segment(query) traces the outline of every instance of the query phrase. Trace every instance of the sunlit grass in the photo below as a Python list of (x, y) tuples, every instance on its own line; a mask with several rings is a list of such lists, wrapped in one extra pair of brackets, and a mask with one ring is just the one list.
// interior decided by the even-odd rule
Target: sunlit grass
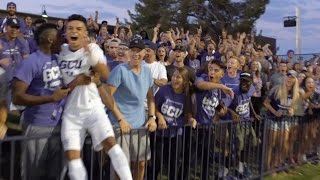
[(277, 175), (271, 177), (271, 176), (264, 178), (267, 180), (320, 180), (320, 165), (319, 165), (308, 164), (292, 169), (287, 173), (282, 172), (277, 174)]

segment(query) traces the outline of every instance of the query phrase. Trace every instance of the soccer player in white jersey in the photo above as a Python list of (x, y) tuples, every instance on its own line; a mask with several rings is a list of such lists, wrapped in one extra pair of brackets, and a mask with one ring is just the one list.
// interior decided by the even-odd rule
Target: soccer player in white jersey
[[(105, 89), (99, 84), (97, 85), (93, 82), (88, 85), (80, 86), (75, 87), (69, 95), (67, 100), (62, 118), (62, 125), (61, 136), (62, 142), (68, 161), (68, 175), (71, 180), (84, 180), (88, 178), (86, 170), (80, 156), (80, 153), (87, 130), (91, 135), (93, 145), (96, 151), (103, 149), (107, 151), (111, 159), (112, 164), (120, 179), (131, 180), (132, 176), (130, 170), (126, 157), (119, 145), (116, 142), (113, 130), (108, 117), (105, 113), (103, 101), (109, 109), (113, 112), (113, 100), (112, 96), (104, 98), (102, 103), (99, 93)], [(97, 44), (87, 44), (87, 33), (86, 20), (83, 16), (73, 14), (68, 19), (66, 34), (67, 44), (62, 45), (62, 49), (59, 55), (59, 64), (65, 85), (69, 83), (79, 74), (84, 73), (89, 75), (92, 70), (100, 75), (102, 79), (107, 79), (108, 73), (105, 58), (102, 51)], [(107, 93), (100, 93), (103, 95), (110, 95)], [(107, 103), (105, 99), (109, 99)]]

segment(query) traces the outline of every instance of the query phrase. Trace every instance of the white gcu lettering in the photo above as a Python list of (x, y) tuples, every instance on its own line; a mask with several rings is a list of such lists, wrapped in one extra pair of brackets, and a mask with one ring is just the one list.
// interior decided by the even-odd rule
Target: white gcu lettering
[(218, 106), (219, 102), (217, 98), (215, 97), (204, 97), (202, 101), (202, 107), (205, 109), (209, 110), (213, 110)]
[(163, 114), (169, 116), (167, 117), (172, 117), (177, 118), (182, 114), (182, 110), (179, 108), (173, 107), (175, 106), (170, 106), (166, 104), (163, 104), (161, 107), (161, 111)]
[(214, 59), (214, 56), (206, 56), (206, 61), (210, 61)]
[(53, 88), (53, 89), (61, 85), (60, 76), (60, 72), (59, 67), (55, 66), (56, 67), (52, 67), (48, 69), (44, 69), (43, 72), (43, 80), (45, 84), (45, 88)]
[(249, 112), (249, 102), (242, 104), (237, 106), (236, 108), (236, 112), (240, 115), (241, 115), (245, 114)]
[(48, 82), (53, 80), (59, 78), (60, 74), (60, 72), (59, 67), (53, 67), (49, 69), (45, 69), (43, 72), (43, 78), (44, 82)]
[(61, 69), (80, 69), (82, 64), (82, 59), (78, 59), (80, 60), (65, 61), (63, 61), (65, 60), (61, 61), (60, 66)]

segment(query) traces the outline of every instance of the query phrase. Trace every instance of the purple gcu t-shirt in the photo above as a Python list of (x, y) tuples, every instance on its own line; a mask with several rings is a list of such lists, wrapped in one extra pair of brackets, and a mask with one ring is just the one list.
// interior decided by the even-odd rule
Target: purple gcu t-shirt
[(241, 93), (239, 89), (239, 87), (235, 92), (234, 90), (235, 95), (233, 100), (230, 106), (230, 108), (236, 112), (240, 117), (241, 120), (250, 120), (250, 105), (251, 97), (255, 91), (255, 89), (251, 84), (250, 90), (246, 93)]
[(24, 38), (20, 37), (16, 38), (15, 41), (10, 41), (5, 37), (7, 36), (4, 36), (0, 38), (0, 44), (2, 45), (2, 49), (0, 51), (0, 59), (7, 58), (9, 58), (10, 62), (10, 64), (5, 66), (1, 66), (6, 70), (6, 78), (9, 83), (12, 79), (15, 72), (14, 72), (17, 66), (18, 67), (19, 66), (23, 59), (23, 56), (29, 54), (29, 47), (28, 43)]
[(234, 78), (229, 77), (228, 73), (226, 71), (225, 73), (221, 80), (222, 84), (226, 85), (227, 87), (232, 88), (233, 91), (237, 91), (239, 89), (240, 79), (239, 81), (240, 77), (240, 73), (238, 71), (236, 77)]
[[(14, 76), (15, 78), (24, 82), (28, 84), (27, 94), (38, 96), (48, 96), (52, 95), (57, 88), (61, 87), (62, 83), (60, 76), (60, 71), (55, 56), (47, 55), (41, 52), (42, 51), (37, 51), (24, 60), (19, 67), (18, 67)], [(53, 103), (48, 103), (40, 105), (31, 106), (27, 106), (24, 112), (24, 117), (23, 121), (30, 124), (38, 126), (53, 126), (57, 125), (60, 121), (62, 112), (63, 100), (62, 101)]]
[(185, 98), (186, 98), (185, 94), (178, 94), (174, 93), (174, 92), (171, 85), (168, 85), (161, 87), (155, 96), (155, 101), (157, 109), (159, 110), (164, 117), (166, 121), (168, 126), (183, 126), (185, 121), (184, 116), (184, 112), (183, 114), (184, 108)]
[[(178, 94), (174, 93), (174, 92), (171, 85), (167, 85), (162, 87), (161, 87), (155, 96), (155, 103), (158, 110), (159, 111), (160, 111), (167, 123), (167, 126), (170, 127), (174, 126), (181, 127), (184, 125), (185, 120), (184, 111), (185, 99), (186, 97), (184, 93), (182, 94)], [(164, 133), (165, 137), (169, 135), (169, 131), (167, 129)], [(170, 134), (173, 135), (177, 133), (172, 130)]]
[[(208, 124), (212, 123), (213, 118), (216, 112), (216, 110), (215, 110), (219, 104), (220, 99), (227, 106), (231, 103), (231, 98), (226, 96), (220, 89), (213, 89), (211, 90), (206, 90), (204, 91), (200, 90), (196, 91), (196, 95), (197, 109), (196, 117), (197, 121), (201, 124)], [(207, 81), (209, 80), (208, 75), (204, 74), (203, 74), (196, 80), (199, 81)]]

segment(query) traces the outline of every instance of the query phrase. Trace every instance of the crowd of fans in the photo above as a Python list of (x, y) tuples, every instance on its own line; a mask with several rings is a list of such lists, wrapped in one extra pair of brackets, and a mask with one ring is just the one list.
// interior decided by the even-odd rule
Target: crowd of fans
[[(73, 15), (67, 20), (58, 20), (54, 28), (43, 19), (33, 19), (29, 16), (22, 18), (16, 16), (16, 4), (11, 2), (7, 4), (7, 16), (1, 18), (0, 57), (0, 138), (4, 138), (7, 130), (6, 121), (8, 111), (21, 111), (21, 122), (23, 126), (23, 135), (27, 136), (38, 135), (42, 133), (62, 133), (62, 142), (68, 160), (69, 176), (72, 180), (86, 177), (81, 160), (80, 153), (86, 130), (90, 132), (96, 150), (104, 149), (111, 158), (113, 167), (120, 178), (129, 179), (125, 163), (115, 163), (123, 160), (123, 151), (131, 165), (133, 179), (144, 179), (146, 169), (156, 169), (147, 173), (149, 179), (156, 178), (159, 172), (160, 166), (170, 166), (170, 180), (186, 175), (189, 169), (185, 167), (184, 174), (179, 173), (179, 163), (190, 163), (191, 159), (183, 156), (184, 162), (179, 161), (183, 150), (187, 154), (193, 143), (180, 143), (183, 133), (191, 134), (190, 129), (181, 128), (187, 126), (193, 128), (210, 125), (227, 120), (237, 123), (236, 130), (237, 157), (239, 165), (239, 172), (249, 178), (250, 174), (244, 160), (244, 138), (249, 135), (251, 144), (255, 146), (263, 141), (261, 131), (253, 127), (253, 122), (268, 125), (268, 136), (266, 168), (271, 169), (285, 163), (295, 163), (306, 160), (306, 153), (319, 144), (319, 122), (316, 116), (320, 111), (320, 68), (317, 58), (313, 61), (297, 61), (293, 50), (289, 50), (285, 59), (273, 54), (269, 44), (255, 44), (255, 34), (242, 32), (233, 35), (223, 30), (218, 43), (209, 34), (203, 34), (201, 26), (194, 32), (180, 28), (164, 30), (159, 23), (153, 29), (153, 34), (149, 36), (146, 30), (134, 34), (129, 26), (123, 26), (117, 21), (113, 33), (108, 32), (108, 21), (98, 24), (98, 11), (95, 18), (82, 19), (82, 16)], [(52, 137), (42, 141), (29, 141), (25, 146), (22, 174), (23, 179), (40, 179), (46, 176), (54, 179), (60, 173), (62, 162), (55, 162), (50, 165), (59, 168), (47, 168), (48, 172), (37, 170), (48, 166), (39, 154), (49, 142), (52, 142), (42, 154), (51, 154), (54, 160), (53, 152), (62, 151), (60, 140)], [(198, 135), (198, 146), (208, 143), (209, 129), (202, 129)], [(292, 151), (299, 134), (305, 141), (296, 153)], [(208, 161), (203, 161), (202, 179), (208, 179)], [(150, 139), (148, 133), (132, 133), (131, 129), (145, 128), (152, 133)], [(305, 116), (312, 117), (312, 122), (303, 127), (300, 119)], [(150, 168), (146, 168), (147, 162), (151, 157), (156, 159)], [(227, 138), (230, 129), (226, 128), (220, 138)], [(164, 152), (153, 152), (154, 156), (149, 152), (164, 146)], [(284, 146), (280, 152), (275, 149), (280, 144)], [(122, 146), (121, 150), (114, 148), (118, 142)], [(110, 129), (111, 125), (117, 129), (114, 134)], [(106, 107), (108, 111), (100, 111), (99, 107)], [(109, 123), (99, 122), (102, 117)], [(250, 122), (243, 126), (240, 122)], [(170, 162), (162, 163), (170, 157)], [(71, 24), (75, 21), (81, 24)], [(206, 151), (211, 151), (208, 145)], [(225, 153), (225, 157), (231, 156)]]

